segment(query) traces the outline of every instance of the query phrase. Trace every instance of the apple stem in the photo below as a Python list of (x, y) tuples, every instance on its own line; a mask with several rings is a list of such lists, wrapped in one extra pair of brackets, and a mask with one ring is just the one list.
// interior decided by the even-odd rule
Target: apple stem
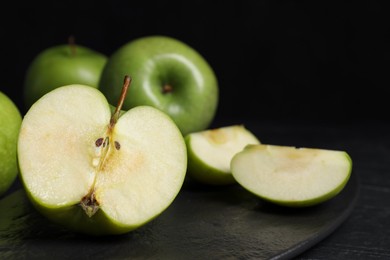
[(71, 54), (72, 56), (76, 55), (76, 49), (75, 38), (72, 34), (70, 37), (69, 35), (68, 41), (69, 47), (70, 45)]
[(116, 123), (119, 118), (120, 112), (124, 102), (124, 100), (127, 94), (128, 89), (132, 80), (130, 76), (126, 75), (125, 76), (121, 94), (116, 108), (110, 120), (110, 128), (112, 128)]

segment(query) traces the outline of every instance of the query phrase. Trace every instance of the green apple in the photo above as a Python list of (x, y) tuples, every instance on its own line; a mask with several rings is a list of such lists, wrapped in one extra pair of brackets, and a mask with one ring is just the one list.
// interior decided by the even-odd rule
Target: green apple
[(282, 206), (299, 207), (311, 206), (325, 201), (334, 197), (342, 190), (349, 180), (352, 169), (352, 161), (349, 155), (344, 151), (310, 148), (297, 148), (288, 146), (268, 145), (261, 144), (257, 145), (249, 145), (242, 151), (234, 156), (231, 162), (231, 168), (233, 176), (242, 187), (263, 199)]
[(76, 232), (94, 235), (105, 235), (126, 233), (147, 223), (159, 215), (171, 204), (181, 188), (185, 178), (187, 161), (186, 146), (181, 132), (169, 116), (157, 109), (149, 106), (139, 106), (127, 111), (120, 116), (120, 111), (129, 81), (127, 76), (122, 94), (115, 112), (111, 114), (109, 104), (104, 96), (98, 89), (84, 85), (69, 85), (57, 88), (44, 95), (32, 106), (23, 119), (18, 141), (18, 156), (22, 182), (33, 205), (47, 218)]
[(259, 144), (260, 142), (257, 137), (242, 125), (232, 125), (223, 127), (196, 132), (191, 133), (185, 136), (188, 156), (188, 167), (187, 171), (189, 179), (192, 179), (201, 183), (213, 185), (225, 185), (235, 183), (235, 180), (232, 175), (230, 169), (230, 162), (233, 156), (249, 144)]
[(22, 119), (20, 112), (15, 103), (4, 93), (0, 92), (0, 161), (0, 196), (4, 194), (10, 187), (14, 182), (18, 174), (17, 153), (17, 143), (18, 135)]
[(184, 135), (192, 132), (204, 130), (209, 126), (215, 115), (218, 103), (218, 85), (216, 75), (206, 60), (193, 48), (183, 42), (173, 38), (164, 36), (148, 36), (133, 40), (123, 45), (112, 54), (103, 70), (99, 86), (100, 90), (105, 94), (109, 102), (114, 102), (121, 90), (118, 86), (122, 80), (122, 75), (129, 74), (133, 77), (132, 94), (128, 96), (124, 102), (124, 110), (141, 105), (148, 105), (162, 110), (172, 118)]
[(26, 73), (23, 93), (26, 110), (42, 96), (55, 88), (66, 85), (73, 84), (77, 84), (88, 85), (97, 88), (101, 73), (106, 62), (107, 58), (104, 54), (83, 46), (70, 43), (70, 44), (59, 45), (47, 48), (38, 54), (33, 60), (29, 66)]

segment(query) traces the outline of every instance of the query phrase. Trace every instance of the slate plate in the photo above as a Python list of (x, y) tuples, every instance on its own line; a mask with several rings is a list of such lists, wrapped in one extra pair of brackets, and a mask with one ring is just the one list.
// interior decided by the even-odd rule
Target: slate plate
[(210, 188), (185, 185), (172, 205), (152, 222), (128, 234), (114, 237), (95, 238), (77, 235), (52, 224), (38, 214), (28, 202), (22, 189), (17, 190), (0, 201), (0, 259), (60, 259), (64, 258), (75, 259), (288, 259), (301, 253), (313, 246), (335, 230), (350, 215), (358, 195), (358, 179), (353, 173), (344, 190), (334, 198), (320, 205), (302, 209), (291, 209), (275, 206), (264, 202), (245, 191), (237, 185), (220, 188)]

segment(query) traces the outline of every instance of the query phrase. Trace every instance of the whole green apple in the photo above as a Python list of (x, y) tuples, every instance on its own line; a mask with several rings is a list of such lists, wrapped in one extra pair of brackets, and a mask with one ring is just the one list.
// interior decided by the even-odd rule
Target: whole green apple
[(109, 58), (103, 70), (99, 85), (99, 89), (104, 93), (110, 103), (114, 103), (121, 91), (120, 85), (125, 74), (131, 75), (133, 79), (132, 86), (132, 94), (128, 95), (123, 105), (123, 109), (127, 110), (140, 105), (148, 105), (160, 109), (171, 117), (184, 135), (189, 133), (206, 129), (212, 121), (215, 115), (218, 103), (218, 84), (216, 76), (213, 70), (206, 60), (194, 49), (188, 45), (174, 38), (163, 36), (149, 36), (136, 39), (127, 43), (114, 52)]
[(17, 107), (13, 101), (6, 95), (0, 91), (0, 196), (8, 190), (15, 180), (18, 173), (17, 154), (17, 143), (18, 135), (22, 120), (21, 115)]
[(27, 109), (42, 96), (52, 90), (63, 85), (78, 84), (88, 85), (96, 88), (103, 68), (108, 58), (103, 54), (86, 47), (70, 43), (70, 44), (59, 45), (48, 48), (44, 50), (37, 55), (29, 66), (26, 74), (24, 86), (24, 101)]

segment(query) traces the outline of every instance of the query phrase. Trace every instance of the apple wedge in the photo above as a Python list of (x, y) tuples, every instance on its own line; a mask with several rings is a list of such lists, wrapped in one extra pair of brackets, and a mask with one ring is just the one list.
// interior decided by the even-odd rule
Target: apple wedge
[(18, 141), (18, 157), (22, 180), (29, 197), (38, 210), (51, 220), (78, 232), (95, 235), (119, 234), (128, 232), (145, 224), (160, 214), (171, 204), (181, 188), (186, 174), (187, 157), (186, 148), (182, 134), (174, 122), (164, 113), (154, 108), (147, 106), (136, 107), (120, 115), (121, 107), (130, 79), (126, 77), (122, 95), (115, 112), (111, 115), (110, 106), (102, 93), (93, 87), (81, 85), (68, 85), (53, 90), (38, 100), (26, 114), (23, 120)]
[(247, 144), (259, 144), (260, 142), (257, 137), (242, 125), (233, 125), (191, 133), (185, 136), (188, 155), (188, 167), (187, 172), (189, 177), (201, 183), (213, 185), (225, 185), (235, 183), (235, 181), (230, 170), (230, 162), (232, 158), (236, 153), (241, 151)]
[(337, 195), (344, 187), (348, 181), (352, 170), (352, 161), (349, 155), (344, 151), (308, 148), (298, 148), (287, 146), (283, 146), (259, 144), (260, 145), (249, 145), (242, 151), (234, 156), (231, 162), (232, 175), (240, 185), (252, 193), (263, 199), (279, 205), (294, 207), (301, 207), (314, 205), (325, 201)]

